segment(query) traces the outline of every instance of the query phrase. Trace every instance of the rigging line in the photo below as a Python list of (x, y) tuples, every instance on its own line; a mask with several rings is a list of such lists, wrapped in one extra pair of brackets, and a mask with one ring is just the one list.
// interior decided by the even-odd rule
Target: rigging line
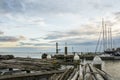
[(102, 41), (101, 39), (100, 44), (99, 51), (102, 51)]
[(103, 35), (103, 52), (105, 49), (105, 28), (104, 23), (104, 19), (102, 19), (102, 23)]
[(100, 38), (101, 36), (100, 40), (100, 44), (98, 45), (100, 45), (99, 50), (99, 52), (102, 51), (102, 46), (103, 48), (102, 43), (103, 45), (102, 36), (102, 30), (101, 28), (101, 33)]
[(108, 48), (107, 43), (107, 27), (105, 23), (105, 50)]
[(108, 26), (108, 47), (110, 50), (110, 28)]
[(100, 30), (99, 35), (99, 36), (96, 47), (95, 52), (96, 53), (99, 46), (100, 41), (101, 37), (102, 33), (101, 35), (102, 32)]
[(112, 28), (110, 26), (110, 33), (111, 45), (111, 50), (113, 45), (112, 34)]

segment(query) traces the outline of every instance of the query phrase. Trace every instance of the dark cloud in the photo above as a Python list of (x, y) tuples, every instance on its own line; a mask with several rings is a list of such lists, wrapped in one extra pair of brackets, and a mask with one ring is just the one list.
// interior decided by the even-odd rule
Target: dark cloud
[(3, 35), (5, 33), (1, 31), (0, 32), (0, 36), (1, 34), (0, 38), (0, 42), (15, 42), (20, 40), (24, 40), (27, 39), (23, 36), (22, 35), (18, 37), (11, 36), (7, 36)]
[(55, 44), (45, 43), (35, 43), (23, 42), (18, 43), (21, 44), (18, 46), (53, 46)]
[(116, 12), (114, 13), (113, 14), (114, 20), (112, 21), (110, 21), (107, 23), (111, 25), (109, 26), (115, 26), (113, 25), (119, 24), (120, 20), (120, 12)]
[[(0, 52), (41, 52), (42, 50), (40, 48), (30, 47), (1, 47), (0, 50)], [(13, 54), (16, 55), (16, 54), (17, 53)], [(20, 56), (20, 55), (19, 54), (19, 56)]]
[[(97, 33), (98, 29), (95, 27), (91, 27), (91, 25), (87, 26), (89, 25), (85, 25), (80, 28), (66, 32), (62, 32), (58, 31), (59, 32), (55, 31), (54, 31), (50, 33), (47, 35), (46, 36), (44, 39), (48, 40), (52, 40), (64, 38), (74, 37), (72, 38), (76, 37), (87, 36), (91, 35), (95, 35)], [(89, 29), (88, 30), (88, 28), (89, 28)]]
[(88, 41), (86, 42), (75, 42), (72, 44), (70, 45), (85, 45), (83, 46), (92, 45), (96, 45), (97, 42), (95, 41), (90, 41), (92, 42)]
[(68, 45), (73, 45), (78, 46), (85, 45), (83, 46), (92, 45), (96, 45), (97, 43), (97, 39), (95, 42), (94, 40), (90, 41), (84, 40), (86, 41), (81, 42), (80, 39), (81, 38), (76, 38), (74, 39), (69, 39), (56, 41), (51, 41), (50, 43), (30, 43), (22, 42), (18, 43), (21, 44), (18, 46), (55, 46), (55, 43), (57, 42), (61, 45), (59, 46), (64, 46), (64, 45), (66, 41)]
[(19, 41), (19, 38), (14, 37), (10, 36), (0, 36), (0, 42), (14, 42)]
[(10, 13), (13, 12), (11, 13), (23, 12), (24, 7), (23, 4), (23, 0), (0, 0), (0, 12), (9, 13)]
[(60, 34), (62, 35), (58, 34), (49, 34), (51, 35), (46, 35), (48, 36), (43, 39), (47, 39), (50, 40), (57, 39), (64, 37), (64, 35)]
[(33, 41), (39, 42), (41, 38), (42, 39), (44, 38), (42, 37), (39, 37), (35, 38), (31, 38), (28, 40)]
[(26, 40), (26, 37), (21, 35), (20, 37), (19, 35), (19, 39), (24, 40)]
[(93, 40), (84, 38), (85, 37), (81, 38), (80, 37), (78, 38), (69, 38), (62, 40), (63, 39), (59, 40), (53, 40), (49, 42), (52, 43), (56, 43), (57, 42), (61, 44), (62, 45), (66, 44), (65, 43), (65, 41), (68, 45), (81, 46), (94, 45), (98, 44), (97, 43), (97, 40)]
[(37, 43), (39, 44), (34, 44), (34, 46), (55, 46), (55, 44), (45, 43)]
[(45, 38), (42, 39), (48, 40), (52, 40), (61, 38), (65, 36), (66, 34), (63, 32), (57, 31), (53, 31), (49, 33), (50, 34), (47, 34)]
[(115, 20), (119, 22), (120, 20), (120, 12), (116, 12), (115, 14), (114, 12)]
[(39, 41), (39, 40), (35, 38), (32, 38), (29, 40), (34, 41)]
[(114, 15), (120, 15), (120, 12), (115, 12)]
[(0, 42), (16, 42), (22, 40), (24, 39), (20, 37), (7, 36), (0, 36)]
[(20, 42), (20, 45), (33, 45), (33, 43), (30, 43)]

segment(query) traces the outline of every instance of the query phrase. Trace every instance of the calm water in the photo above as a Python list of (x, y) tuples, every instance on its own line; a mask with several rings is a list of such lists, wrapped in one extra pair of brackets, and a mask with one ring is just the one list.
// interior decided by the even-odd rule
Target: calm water
[(105, 71), (111, 75), (114, 79), (115, 80), (120, 80), (120, 60), (116, 60), (114, 61), (104, 61), (104, 63), (103, 67), (104, 71)]
[[(110, 61), (112, 60), (108, 61), (103, 61), (103, 70), (110, 74), (114, 79), (115, 80), (120, 80), (120, 60)], [(10, 52), (12, 53), (8, 52), (3, 52), (1, 53), (0, 54), (1, 55), (14, 55), (16, 57), (26, 57), (37, 58), (41, 58), (42, 53), (38, 52), (37, 53), (31, 52), (26, 53), (28, 52)], [(48, 53), (53, 55), (55, 53)]]
[[(42, 53), (38, 52), (0, 52), (0, 55), (14, 55), (16, 57), (26, 57), (37, 58), (41, 58)], [(53, 54), (51, 53), (50, 53), (48, 54)]]

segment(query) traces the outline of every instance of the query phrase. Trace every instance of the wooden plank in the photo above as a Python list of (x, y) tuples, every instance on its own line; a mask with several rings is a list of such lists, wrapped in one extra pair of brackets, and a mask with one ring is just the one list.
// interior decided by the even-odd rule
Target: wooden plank
[(0, 76), (0, 80), (6, 80), (11, 79), (11, 80), (15, 78), (20, 78), (31, 77), (40, 76), (38, 77), (43, 77), (47, 76), (45, 77), (50, 76), (54, 74), (63, 73), (65, 71), (63, 70), (60, 71), (51, 71), (41, 72), (31, 73), (23, 74), (9, 75)]

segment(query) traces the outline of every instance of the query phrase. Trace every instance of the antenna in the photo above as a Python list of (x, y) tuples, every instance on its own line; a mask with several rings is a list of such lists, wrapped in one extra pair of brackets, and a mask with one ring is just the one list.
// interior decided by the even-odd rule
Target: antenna
[(67, 43), (65, 41), (65, 55), (67, 55)]
[(56, 41), (56, 54), (58, 54), (58, 43)]

